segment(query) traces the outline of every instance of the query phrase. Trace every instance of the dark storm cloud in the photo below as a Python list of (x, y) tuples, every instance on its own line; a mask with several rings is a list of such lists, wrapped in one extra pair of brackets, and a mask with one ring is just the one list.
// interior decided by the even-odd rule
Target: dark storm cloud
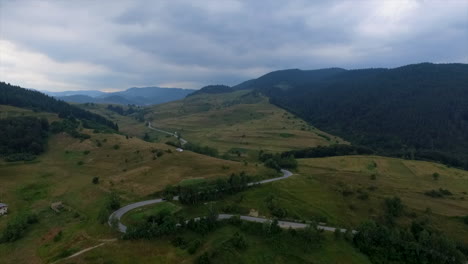
[(335, 66), (348, 68), (371, 67), (391, 67), (424, 61), (441, 62), (468, 62), (468, 4), (465, 0), (429, 1), (407, 0), (393, 0), (381, 1), (363, 0), (359, 1), (20, 1), (0, 2), (0, 79), (25, 86), (50, 90), (73, 89), (122, 89), (132, 86), (158, 85), (197, 88), (210, 83), (235, 84), (274, 70), (289, 68), (310, 69)]

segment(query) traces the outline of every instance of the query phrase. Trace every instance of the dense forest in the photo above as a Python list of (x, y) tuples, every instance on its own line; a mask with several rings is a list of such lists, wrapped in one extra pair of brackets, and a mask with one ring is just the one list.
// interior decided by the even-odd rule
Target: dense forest
[(47, 120), (34, 117), (13, 117), (11, 118), (0, 119), (0, 157), (5, 157), (6, 161), (28, 160), (32, 160), (37, 155), (44, 151), (49, 129), (49, 124)]
[(118, 125), (101, 116), (82, 109), (51, 97), (37, 91), (22, 88), (18, 86), (14, 86), (0, 81), (0, 104), (26, 108), (36, 111), (42, 111), (56, 113), (62, 118), (66, 118), (70, 117), (79, 119), (86, 120), (88, 124), (96, 124), (106, 126), (115, 130), (118, 130)]
[(416, 159), (425, 159), (438, 161), (454, 166), (468, 168), (468, 64), (437, 64), (423, 63), (391, 69), (344, 70), (335, 68), (312, 71), (288, 70), (273, 72), (254, 80), (251, 80), (233, 87), (235, 89), (254, 89), (270, 97), (271, 102), (296, 114), (320, 129), (339, 136), (355, 144), (372, 148), (377, 154)]

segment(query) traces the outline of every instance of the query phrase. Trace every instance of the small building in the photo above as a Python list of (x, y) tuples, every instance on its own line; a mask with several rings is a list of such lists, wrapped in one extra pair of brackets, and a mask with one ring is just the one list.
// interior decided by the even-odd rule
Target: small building
[(181, 152), (183, 152), (183, 149), (181, 148), (177, 148), (176, 151)]
[(63, 210), (63, 204), (60, 200), (59, 202), (55, 202), (51, 204), (51, 209), (58, 213), (59, 213), (62, 208)]
[(0, 215), (3, 215), (7, 214), (8, 210), (8, 205), (3, 203), (0, 203)]

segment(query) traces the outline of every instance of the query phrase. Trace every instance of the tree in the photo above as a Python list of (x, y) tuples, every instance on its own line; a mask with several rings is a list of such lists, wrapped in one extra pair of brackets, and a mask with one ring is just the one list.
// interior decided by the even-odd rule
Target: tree
[(99, 182), (99, 177), (93, 177), (92, 183), (94, 184), (98, 184)]
[(440, 176), (439, 173), (433, 173), (432, 176), (434, 180), (438, 180)]
[(395, 196), (396, 197), (390, 198), (386, 198), (384, 202), (386, 211), (388, 215), (394, 217), (398, 217), (402, 215), (404, 208), (404, 206), (400, 198)]

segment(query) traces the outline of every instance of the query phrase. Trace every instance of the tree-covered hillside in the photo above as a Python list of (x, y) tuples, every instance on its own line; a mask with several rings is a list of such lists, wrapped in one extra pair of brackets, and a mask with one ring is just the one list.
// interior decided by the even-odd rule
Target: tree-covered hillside
[(415, 158), (436, 160), (456, 166), (468, 167), (468, 64), (435, 64), (423, 63), (391, 69), (373, 69), (353, 70), (331, 69), (312, 71), (289, 70), (270, 73), (257, 79), (248, 81), (235, 87), (239, 89), (256, 89), (269, 96), (272, 102), (297, 114), (322, 130), (342, 137), (354, 143), (371, 147), (382, 154)]
[(51, 97), (37, 91), (22, 88), (18, 86), (14, 86), (0, 81), (0, 104), (13, 106), (31, 109), (35, 111), (42, 111), (56, 113), (62, 118), (66, 118), (70, 117), (80, 119), (87, 120), (88, 124), (93, 123), (106, 126), (116, 130), (118, 130), (118, 126), (104, 117), (90, 112)]

